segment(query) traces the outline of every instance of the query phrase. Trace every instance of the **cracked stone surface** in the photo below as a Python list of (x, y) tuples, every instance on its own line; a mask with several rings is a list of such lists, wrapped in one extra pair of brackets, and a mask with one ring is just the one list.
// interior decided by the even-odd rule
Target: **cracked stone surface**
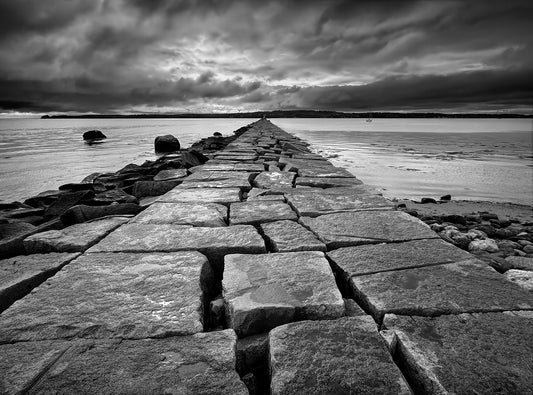
[(224, 205), (213, 203), (155, 203), (134, 218), (131, 222), (135, 223), (168, 224), (189, 225), (196, 226), (213, 227), (226, 226), (227, 222), (228, 208)]
[(295, 173), (287, 172), (262, 172), (257, 176), (253, 182), (253, 186), (258, 188), (267, 189), (283, 187), (291, 188), (293, 185), (293, 181), (296, 175)]
[(326, 247), (325, 244), (318, 240), (314, 234), (296, 222), (287, 220), (261, 224), (260, 226), (262, 231), (274, 252), (284, 252), (307, 251), (326, 251)]
[(0, 261), (0, 312), (25, 295), (32, 289), (53, 275), (64, 266), (74, 259), (79, 256), (79, 253), (50, 253), (46, 254), (37, 254), (25, 256), (19, 256), (6, 259)]
[(244, 171), (213, 171), (201, 170), (195, 172), (184, 180), (177, 189), (200, 188), (238, 188), (244, 191), (251, 190), (250, 178), (255, 174)]
[(206, 203), (217, 203), (227, 205), (234, 202), (241, 202), (241, 192), (239, 188), (203, 188), (181, 189), (176, 188), (158, 198), (156, 202), (184, 202), (199, 203), (197, 202)]
[(296, 252), (259, 255), (235, 254), (226, 256), (223, 283), (223, 294), (226, 301), (226, 315), (229, 327), (233, 328), (240, 337), (263, 332), (280, 325), (300, 319), (327, 319), (338, 318), (344, 314), (344, 302), (336, 284), (330, 267), (322, 252), (314, 251), (310, 252)]
[(303, 192), (299, 194), (298, 189), (294, 192), (285, 193), (288, 202), (300, 216), (314, 217), (325, 214), (355, 211), (382, 210), (393, 209), (393, 204), (381, 196), (361, 193), (357, 194), (347, 192), (344, 194), (323, 193), (314, 191), (310, 193)]
[(522, 394), (533, 393), (533, 379), (531, 370), (533, 350), (533, 311), (514, 312), (450, 315), (435, 317), (410, 317), (387, 315), (384, 322), (387, 329), (384, 334), (386, 338), (391, 338), (395, 344), (394, 349), (418, 393), (437, 394)]
[(421, 221), (403, 212), (395, 211), (363, 211), (359, 212), (348, 212), (323, 215), (315, 218), (307, 217), (301, 217), (299, 221), (306, 227), (318, 235), (319, 239), (325, 243), (329, 249), (366, 244), (374, 244), (386, 242), (394, 242), (435, 238), (439, 237), (428, 226)]
[(205, 256), (193, 251), (167, 254), (89, 254), (78, 258), (30, 294), (7, 309), (0, 317), (0, 343), (16, 341), (66, 339), (74, 337), (87, 338), (138, 338), (193, 334), (202, 331), (204, 293), (212, 292), (213, 272)]
[(411, 394), (411, 392), (400, 371), (394, 363), (385, 343), (378, 333), (376, 325), (372, 318), (368, 317), (351, 317), (328, 321), (305, 321), (283, 325), (272, 330), (269, 337), (270, 351), (271, 395), (308, 394)]
[(254, 224), (270, 222), (280, 220), (297, 220), (297, 215), (288, 204), (278, 201), (261, 200), (257, 201), (252, 201), (237, 203), (232, 203), (230, 207), (230, 217), (229, 221), (230, 225), (247, 224)]
[(111, 217), (105, 219), (72, 225), (61, 230), (52, 230), (35, 234), (23, 240), (25, 251), (30, 254), (52, 252), (82, 252), (89, 248), (115, 229), (127, 222), (131, 218), (121, 217)]
[(500, 274), (482, 262), (475, 259), (439, 265), (371, 274), (351, 277), (350, 284), (357, 300), (378, 320), (386, 313), (410, 315), (432, 316), (442, 314), (457, 314), (471, 312), (480, 312), (533, 309), (533, 295), (529, 294), (516, 285), (508, 281)]
[(237, 253), (248, 253), (253, 254), (266, 252), (264, 241), (252, 225), (238, 225), (226, 227), (194, 227), (182, 225), (150, 224), (126, 224), (111, 234), (88, 251), (91, 252), (163, 252), (196, 250), (206, 255), (217, 272), (221, 270), (223, 255)]
[(410, 268), (427, 266), (445, 263), (450, 263), (474, 258), (467, 252), (439, 239), (431, 239), (429, 240), (418, 240), (400, 243), (368, 245), (340, 248), (327, 253), (328, 256), (338, 269), (346, 277)]
[(9, 344), (0, 346), (0, 392), (4, 394), (28, 393), (101, 394), (131, 394), (135, 393), (152, 394), (212, 394), (243, 395), (249, 393), (235, 370), (235, 350), (236, 338), (234, 332), (230, 330), (161, 339), (151, 339), (118, 341), (106, 340), (50, 341)]

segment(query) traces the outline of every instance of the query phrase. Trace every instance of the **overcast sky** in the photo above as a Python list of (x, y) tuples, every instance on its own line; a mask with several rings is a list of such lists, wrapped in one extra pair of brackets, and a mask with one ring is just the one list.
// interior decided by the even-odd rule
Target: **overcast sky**
[(47, 113), (62, 112), (211, 112), (301, 108), (346, 111), (506, 111), (531, 113), (533, 104), (533, 1), (496, 0), (492, 1), (282, 1), (255, 0), (241, 1), (217, 0), (202, 1), (110, 0), (0, 0), (0, 111)]

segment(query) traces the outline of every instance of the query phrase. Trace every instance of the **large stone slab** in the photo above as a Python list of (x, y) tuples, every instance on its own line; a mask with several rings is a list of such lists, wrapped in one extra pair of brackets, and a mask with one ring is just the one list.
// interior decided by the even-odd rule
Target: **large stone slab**
[(296, 174), (291, 172), (262, 172), (254, 179), (253, 183), (254, 187), (265, 189), (277, 188), (284, 187), (291, 188)]
[(385, 337), (393, 340), (393, 351), (404, 368), (404, 372), (417, 393), (436, 394), (528, 394), (533, 393), (533, 377), (531, 368), (533, 361), (533, 311), (515, 312), (449, 315), (431, 318), (423, 317), (407, 317), (387, 315), (384, 323), (386, 327)]
[(149, 224), (173, 224), (212, 227), (227, 226), (228, 208), (224, 205), (213, 203), (182, 203), (155, 203), (134, 218), (131, 222)]
[(326, 247), (313, 233), (294, 221), (286, 220), (262, 224), (260, 226), (271, 250), (272, 251), (279, 252), (312, 251), (326, 251)]
[(353, 211), (381, 210), (394, 209), (393, 204), (381, 196), (362, 193), (346, 193), (340, 194), (315, 192), (309, 193), (304, 192), (300, 193), (298, 191), (286, 193), (285, 195), (289, 204), (295, 209), (299, 216), (305, 216), (314, 217), (325, 214)]
[(432, 316), (444, 314), (456, 314), (474, 312), (483, 312), (528, 309), (533, 309), (533, 296), (524, 291), (517, 285), (508, 281), (500, 274), (482, 262), (474, 259), (458, 262), (426, 267), (377, 273), (373, 274), (351, 277), (350, 285), (360, 304), (379, 321), (385, 313), (392, 313), (404, 315)]
[(312, 231), (325, 243), (329, 249), (366, 244), (374, 244), (386, 242), (394, 242), (434, 238), (439, 237), (429, 227), (419, 220), (403, 212), (395, 211), (362, 211), (360, 212), (346, 212), (323, 215), (315, 218), (307, 217), (301, 217), (299, 221), (306, 227)]
[(266, 252), (264, 241), (253, 226), (247, 225), (239, 225), (228, 227), (193, 227), (176, 225), (154, 224), (126, 224), (90, 249), (89, 252), (164, 252), (197, 250), (201, 252), (207, 256), (217, 272), (222, 272), (222, 259), (226, 254), (237, 253), (248, 253), (253, 254)]
[(254, 161), (258, 158), (258, 154), (252, 155), (254, 154), (225, 154), (223, 155), (219, 154), (215, 156), (215, 160), (230, 161)]
[(166, 169), (168, 170), (163, 170), (159, 172), (158, 173), (153, 179), (155, 181), (161, 181), (168, 180), (181, 179), (187, 176), (188, 174), (187, 169)]
[(322, 178), (355, 178), (355, 176), (344, 168), (340, 168), (332, 166), (325, 166), (323, 167), (309, 167), (299, 168), (298, 173), (299, 177)]
[(288, 204), (278, 201), (256, 201), (233, 203), (230, 206), (230, 217), (229, 221), (230, 225), (245, 224), (254, 224), (270, 222), (280, 220), (297, 220), (297, 215)]
[(223, 283), (223, 294), (226, 301), (226, 315), (229, 327), (233, 328), (240, 337), (263, 332), (282, 324), (303, 319), (325, 319), (338, 318), (344, 314), (344, 303), (329, 265), (322, 252), (310, 251), (257, 255), (235, 254), (226, 256)]
[(25, 250), (30, 254), (50, 252), (82, 252), (98, 242), (115, 229), (127, 222), (131, 218), (121, 217), (113, 217), (85, 223), (76, 224), (60, 230), (52, 230), (35, 234), (26, 238), (23, 242)]
[(199, 188), (238, 188), (245, 191), (250, 190), (251, 188), (250, 180), (254, 174), (246, 171), (214, 171), (200, 170), (187, 177), (181, 184), (178, 189)]
[(272, 330), (269, 337), (270, 353), (271, 395), (295, 394), (412, 394), (400, 371), (394, 363), (385, 343), (379, 334), (372, 318), (368, 317), (351, 317), (328, 321), (305, 321), (284, 325)]
[(314, 187), (321, 188), (344, 187), (350, 187), (359, 185), (363, 182), (355, 178), (324, 177), (298, 177), (295, 183), (296, 187)]
[(248, 393), (245, 386), (235, 371), (235, 348), (236, 338), (234, 332), (230, 330), (161, 339), (112, 341), (94, 340), (29, 342), (4, 345), (0, 346), (0, 393), (5, 394), (34, 393), (85, 394), (212, 394), (243, 395)]
[(162, 196), (156, 201), (161, 202), (180, 202), (203, 203), (217, 203), (227, 205), (234, 202), (241, 202), (241, 192), (239, 188), (204, 188), (182, 189), (178, 189), (176, 188)]
[(165, 254), (158, 253), (146, 254), (114, 254), (110, 253), (85, 255), (72, 262), (42, 286), (37, 288), (30, 294), (13, 305), (0, 316), (0, 343), (18, 341), (81, 338), (141, 338), (191, 334), (203, 331), (204, 302), (208, 293), (213, 291), (214, 279), (212, 270), (205, 256), (196, 251)]
[(77, 257), (80, 253), (50, 253), (48, 254), (37, 254), (25, 256), (19, 256), (7, 259), (0, 260), (0, 312), (5, 309), (17, 300), (24, 296), (37, 286), (53, 275), (64, 266)]
[(473, 258), (471, 254), (439, 239), (430, 239), (388, 244), (366, 245), (341, 248), (328, 252), (327, 255), (336, 266), (338, 273), (342, 273), (347, 278), (354, 276), (388, 271), (456, 262)]

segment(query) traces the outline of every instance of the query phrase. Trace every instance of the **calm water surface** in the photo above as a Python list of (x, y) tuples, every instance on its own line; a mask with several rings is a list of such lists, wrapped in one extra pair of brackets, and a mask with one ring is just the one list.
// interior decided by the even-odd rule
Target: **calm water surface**
[[(345, 167), (366, 183), (381, 188), (386, 197), (420, 198), (424, 196), (437, 197), (450, 193), (456, 199), (502, 201), (533, 205), (532, 119), (503, 120), (491, 119), (375, 119), (370, 123), (362, 119), (272, 119), (275, 124), (309, 142), (313, 150), (327, 156), (336, 165)], [(152, 148), (155, 136), (169, 133), (177, 136), (184, 147), (203, 137), (211, 136), (216, 131), (227, 134), (256, 119), (76, 119), (54, 120), (28, 119), (0, 119), (0, 201), (20, 200), (68, 182), (78, 182), (90, 173), (115, 171), (129, 163), (139, 163), (156, 158)], [(100, 128), (108, 137), (104, 144), (89, 146), (82, 142), (83, 131)]]

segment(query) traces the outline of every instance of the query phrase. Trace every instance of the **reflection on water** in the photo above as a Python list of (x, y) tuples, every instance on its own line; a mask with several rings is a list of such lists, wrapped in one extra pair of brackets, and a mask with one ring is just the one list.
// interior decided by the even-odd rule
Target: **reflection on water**
[[(533, 204), (532, 192), (533, 188), (532, 119), (374, 119), (372, 123), (361, 119), (272, 119), (275, 124), (311, 143), (313, 150), (329, 158), (335, 165), (345, 167), (366, 183), (382, 189), (385, 196), (415, 198), (426, 196), (435, 197), (450, 193), (455, 199), (506, 201), (527, 204)], [(139, 163), (154, 159), (153, 142), (157, 135), (172, 134), (177, 136), (184, 147), (203, 137), (211, 136), (216, 130), (226, 135), (256, 119), (68, 119), (64, 120), (16, 119), (0, 119), (0, 199), (7, 201), (24, 198), (69, 182), (78, 182), (90, 173), (115, 171), (130, 163)], [(83, 144), (82, 133), (91, 129), (101, 129), (108, 137), (103, 144), (91, 145)]]

